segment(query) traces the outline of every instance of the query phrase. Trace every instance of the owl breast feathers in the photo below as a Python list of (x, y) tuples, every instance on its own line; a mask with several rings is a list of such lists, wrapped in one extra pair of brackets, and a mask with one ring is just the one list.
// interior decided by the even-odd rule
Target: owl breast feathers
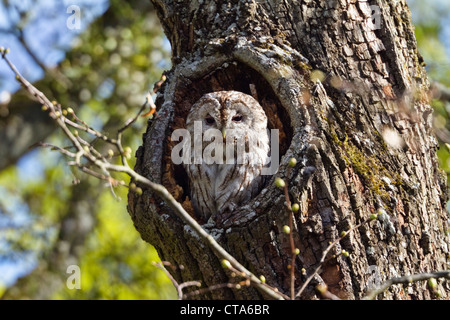
[(250, 200), (258, 194), (262, 188), (265, 176), (261, 175), (261, 170), (270, 165), (270, 145), (266, 114), (260, 105), (252, 96), (236, 91), (222, 91), (206, 94), (197, 101), (191, 108), (186, 121), (186, 128), (190, 134), (190, 162), (183, 164), (189, 178), (190, 194), (194, 209), (197, 215), (206, 221), (212, 216), (228, 211), (232, 211)]

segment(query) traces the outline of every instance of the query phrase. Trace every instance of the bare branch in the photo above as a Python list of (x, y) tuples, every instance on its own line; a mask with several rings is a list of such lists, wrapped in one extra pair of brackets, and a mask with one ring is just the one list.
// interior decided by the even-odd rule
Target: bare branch
[(219, 284), (211, 286), (207, 288), (203, 288), (195, 290), (191, 292), (184, 294), (183, 299), (187, 299), (193, 296), (194, 296), (217, 290), (224, 288), (235, 288), (235, 289), (239, 287), (239, 284), (227, 283), (222, 283), (224, 284)]
[[(282, 293), (278, 292), (277, 288), (275, 288), (267, 284), (259, 279), (261, 283), (259, 284), (265, 287), (269, 290), (273, 291), (281, 296), (282, 299), (286, 300), (290, 300), (290, 297)], [(248, 281), (250, 282), (248, 283), (254, 283), (251, 281), (253, 281), (249, 276), (249, 275), (244, 272), (241, 272), (237, 269), (230, 265), (230, 266), (226, 268), (230, 269), (235, 275), (239, 275), (241, 276)]]
[(170, 280), (176, 289), (177, 291), (178, 299), (181, 300), (182, 300), (183, 296), (182, 288), (169, 272), (167, 270), (162, 263), (160, 263), (152, 262), (153, 265), (163, 271)]
[(322, 266), (326, 260), (326, 258), (331, 249), (345, 237), (352, 231), (357, 229), (363, 225), (374, 219), (370, 218), (369, 218), (354, 226), (347, 231), (342, 235), (332, 242), (329, 245), (324, 251), (320, 260), (315, 269), (311, 274), (305, 281), (295, 296), (295, 298), (299, 298), (309, 283), (314, 277), (317, 273), (318, 274)]
[(108, 142), (112, 144), (116, 144), (118, 140), (112, 139), (100, 132), (92, 128), (85, 122), (76, 116), (75, 112), (72, 111), (74, 110), (70, 110), (70, 112), (74, 118), (77, 122), (81, 123), (81, 125), (77, 123), (72, 121), (69, 119), (65, 117), (64, 118), (65, 123), (72, 127), (76, 129), (81, 130), (95, 136), (96, 137), (104, 141)]
[(433, 81), (430, 89), (432, 94), (432, 98), (438, 99), (444, 101), (450, 101), (450, 88), (443, 84), (439, 82), (435, 81)]
[(408, 284), (413, 282), (420, 281), (428, 280), (434, 278), (434, 279), (441, 278), (450, 279), (450, 270), (446, 270), (446, 271), (423, 273), (412, 275), (400, 277), (392, 278), (383, 283), (380, 287), (376, 289), (371, 292), (366, 296), (361, 299), (364, 300), (371, 300), (375, 299), (377, 295), (381, 294), (391, 286), (397, 284)]
[(119, 133), (121, 133), (131, 126), (139, 117), (152, 100), (150, 93), (148, 93), (146, 97), (146, 100), (139, 110), (137, 114), (132, 118), (127, 121), (123, 127), (118, 130)]
[(324, 299), (333, 300), (341, 300), (341, 299), (329, 291), (328, 292), (328, 288), (326, 284), (320, 284), (316, 286), (316, 289), (321, 295)]
[(75, 153), (71, 152), (64, 148), (54, 145), (47, 143), (39, 142), (37, 145), (45, 148), (49, 148), (57, 151), (64, 155), (68, 156), (69, 158), (73, 158), (77, 155)]
[[(284, 193), (286, 202), (286, 206), (289, 214), (289, 237), (291, 253), (291, 262), (289, 266), (290, 268), (290, 299), (295, 300), (295, 259), (297, 255), (293, 235), (293, 224), (294, 216), (288, 190), (288, 183), (285, 183), (284, 188)], [(290, 175), (291, 167), (295, 166), (296, 161), (293, 157), (288, 165), (287, 172), (287, 177), (291, 176)], [(291, 161), (295, 160), (295, 162), (292, 166)]]
[(25, 39), (23, 29), (19, 28), (18, 31), (18, 35), (17, 37), (19, 41), (22, 45), (25, 50), (30, 56), (35, 63), (45, 72), (49, 72), (47, 68), (31, 49)]

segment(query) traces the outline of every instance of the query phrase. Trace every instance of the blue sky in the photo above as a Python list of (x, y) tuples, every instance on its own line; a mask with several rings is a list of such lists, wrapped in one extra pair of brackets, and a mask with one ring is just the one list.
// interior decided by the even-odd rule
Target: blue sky
[[(75, 0), (56, 1), (58, 0), (14, 0), (9, 3), (15, 3), (21, 9), (31, 12), (29, 15), (29, 21), (24, 29), (24, 38), (28, 45), (41, 62), (47, 66), (54, 66), (65, 57), (65, 50), (70, 49), (71, 41), (88, 26), (96, 16), (101, 15), (107, 8), (109, 2), (105, 0), (97, 1)], [(33, 81), (40, 79), (43, 75), (41, 68), (33, 61), (18, 40), (16, 35), (10, 33), (0, 32), (0, 46), (11, 49), (9, 57), (27, 79)], [(7, 10), (2, 2), (0, 5), (0, 30), (9, 30), (12, 26), (17, 25), (20, 19), (17, 10)], [(11, 71), (6, 67), (4, 63), (0, 63), (0, 92), (4, 90), (13, 91), (17, 89), (18, 85), (11, 74)], [(80, 30), (67, 28), (67, 20), (71, 17), (72, 13), (67, 13), (67, 8), (71, 5), (76, 5), (80, 7), (81, 16), (80, 25)]]

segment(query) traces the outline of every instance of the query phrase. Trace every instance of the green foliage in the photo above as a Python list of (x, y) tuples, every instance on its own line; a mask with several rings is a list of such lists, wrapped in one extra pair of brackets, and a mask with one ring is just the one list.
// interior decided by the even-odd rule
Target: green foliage
[[(65, 288), (55, 295), (55, 299), (170, 299), (176, 296), (175, 289), (165, 275), (149, 262), (159, 260), (155, 249), (142, 241), (138, 233), (134, 228), (130, 217), (123, 209), (123, 202), (115, 200), (111, 194), (103, 193), (99, 202), (99, 206), (97, 211), (98, 225), (87, 241), (86, 248), (86, 253), (83, 257), (80, 267), (81, 273), (81, 290)], [(126, 190), (122, 189), (118, 194), (122, 197), (126, 197)]]

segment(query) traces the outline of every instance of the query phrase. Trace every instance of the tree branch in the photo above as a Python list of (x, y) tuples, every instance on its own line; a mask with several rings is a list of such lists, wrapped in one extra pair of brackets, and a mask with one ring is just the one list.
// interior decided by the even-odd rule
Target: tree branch
[(377, 295), (381, 294), (391, 286), (397, 284), (408, 284), (414, 282), (440, 278), (450, 279), (450, 270), (444, 271), (427, 273), (423, 273), (412, 275), (405, 276), (401, 277), (392, 278), (383, 283), (380, 287), (376, 289), (371, 292), (366, 296), (361, 299), (364, 300), (371, 300), (375, 299)]
[(433, 98), (438, 99), (444, 101), (450, 101), (450, 88), (443, 84), (439, 82), (435, 81), (433, 81), (430, 88), (432, 95)]

